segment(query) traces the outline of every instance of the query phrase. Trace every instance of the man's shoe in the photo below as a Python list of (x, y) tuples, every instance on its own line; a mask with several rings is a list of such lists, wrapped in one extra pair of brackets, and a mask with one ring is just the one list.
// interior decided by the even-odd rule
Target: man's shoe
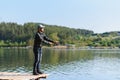
[(33, 73), (33, 75), (39, 75), (39, 73)]
[(43, 72), (39, 71), (37, 72), (40, 74), (45, 74)]

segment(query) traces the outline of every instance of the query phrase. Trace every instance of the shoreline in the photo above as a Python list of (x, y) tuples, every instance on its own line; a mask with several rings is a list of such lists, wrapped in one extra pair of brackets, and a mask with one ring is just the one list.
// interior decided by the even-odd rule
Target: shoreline
[[(59, 46), (54, 46), (50, 47), (46, 46), (41, 47), (43, 48), (56, 49), (68, 49), (81, 50), (120, 50), (120, 48), (118, 47), (91, 47), (87, 46), (83, 47), (73, 47)], [(13, 49), (30, 49), (34, 47), (32, 46), (27, 46), (25, 47), (0, 47), (0, 48)]]

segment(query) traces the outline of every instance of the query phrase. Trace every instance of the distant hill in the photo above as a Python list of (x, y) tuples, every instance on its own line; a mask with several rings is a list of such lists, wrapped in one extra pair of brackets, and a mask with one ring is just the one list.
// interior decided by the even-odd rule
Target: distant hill
[(94, 34), (94, 32), (90, 30), (80, 29), (76, 29), (63, 26), (51, 25), (40, 23), (35, 23), (31, 22), (23, 24), (23, 25), (15, 23), (7, 23), (4, 22), (0, 23), (0, 46), (12, 46), (10, 47), (19, 46), (32, 46), (33, 44), (34, 36), (37, 30), (37, 26), (38, 24), (42, 24), (47, 27), (45, 27), (45, 32), (47, 36), (54, 40), (55, 40), (59, 41), (61, 45), (70, 44), (74, 44), (79, 47), (80, 46), (110, 46), (114, 47), (115, 46), (119, 47), (120, 46), (119, 39), (120, 34), (119, 30), (118, 32), (108, 32), (100, 34)]

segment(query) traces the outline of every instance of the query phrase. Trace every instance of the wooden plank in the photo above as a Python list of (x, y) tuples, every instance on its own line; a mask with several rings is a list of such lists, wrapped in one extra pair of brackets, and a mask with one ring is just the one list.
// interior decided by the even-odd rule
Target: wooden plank
[(6, 72), (0, 72), (0, 80), (34, 80), (42, 78), (45, 78), (49, 75), (45, 74), (33, 75), (32, 74), (20, 73)]

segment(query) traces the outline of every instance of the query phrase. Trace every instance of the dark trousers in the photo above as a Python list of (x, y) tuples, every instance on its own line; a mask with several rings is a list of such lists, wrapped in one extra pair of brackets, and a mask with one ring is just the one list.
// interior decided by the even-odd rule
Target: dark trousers
[(42, 51), (41, 47), (35, 47), (33, 48), (34, 56), (34, 60), (33, 73), (39, 73), (40, 71), (40, 65), (42, 58)]

